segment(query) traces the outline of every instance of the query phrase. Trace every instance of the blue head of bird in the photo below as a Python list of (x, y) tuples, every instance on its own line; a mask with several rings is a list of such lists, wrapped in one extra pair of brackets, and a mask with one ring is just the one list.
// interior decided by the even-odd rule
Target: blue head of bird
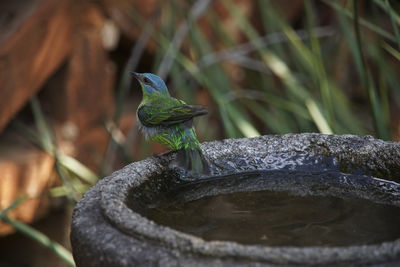
[(169, 96), (168, 88), (162, 78), (154, 74), (150, 73), (143, 73), (131, 72), (132, 75), (137, 79), (141, 86), (144, 98), (147, 97), (154, 95), (160, 94), (162, 95)]

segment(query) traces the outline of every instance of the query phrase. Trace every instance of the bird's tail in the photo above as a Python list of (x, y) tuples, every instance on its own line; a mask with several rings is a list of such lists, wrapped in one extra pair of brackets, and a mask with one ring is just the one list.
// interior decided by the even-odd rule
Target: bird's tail
[(201, 148), (187, 148), (185, 149), (181, 149), (177, 151), (177, 157), (176, 159), (179, 167), (181, 167), (188, 171), (190, 171), (194, 174), (209, 175), (210, 173), (210, 168), (209, 164), (207, 160), (203, 154)]

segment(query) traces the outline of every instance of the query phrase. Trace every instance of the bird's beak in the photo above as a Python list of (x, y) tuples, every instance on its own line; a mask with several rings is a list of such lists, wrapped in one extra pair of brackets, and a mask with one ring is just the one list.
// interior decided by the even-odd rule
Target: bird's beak
[(131, 72), (131, 73), (140, 83), (142, 75), (139, 73), (135, 72)]

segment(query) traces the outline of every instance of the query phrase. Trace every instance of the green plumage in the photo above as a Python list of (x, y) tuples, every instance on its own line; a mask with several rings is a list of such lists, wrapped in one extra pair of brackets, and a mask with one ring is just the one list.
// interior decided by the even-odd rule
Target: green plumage
[(152, 140), (156, 142), (167, 146), (172, 150), (178, 150), (178, 165), (194, 172), (204, 174), (208, 173), (208, 164), (201, 151), (201, 147), (196, 135), (193, 125), (193, 118), (207, 113), (206, 109), (201, 106), (187, 105), (184, 101), (176, 99), (170, 96), (167, 87), (161, 78), (153, 74), (147, 73), (143, 74), (133, 73), (140, 83), (143, 91), (143, 99), (137, 110), (137, 118), (142, 132)]
[(143, 132), (147, 135), (154, 141), (168, 146), (170, 149), (175, 150), (193, 148), (191, 149), (200, 148), (194, 129), (192, 126), (192, 118), (197, 115), (199, 108), (189, 106), (184, 102), (171, 97), (170, 96), (158, 95), (158, 96), (147, 98), (142, 101), (138, 108), (137, 114), (141, 124)]

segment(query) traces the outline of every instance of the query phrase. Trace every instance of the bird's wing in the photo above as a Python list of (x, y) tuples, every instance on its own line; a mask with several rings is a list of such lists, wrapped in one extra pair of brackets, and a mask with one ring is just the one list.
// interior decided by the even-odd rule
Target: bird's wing
[(176, 102), (172, 105), (166, 103), (147, 105), (140, 106), (137, 113), (139, 119), (143, 125), (151, 127), (158, 126), (168, 126), (189, 121), (194, 117), (203, 115), (208, 113), (204, 106), (188, 105), (182, 103), (184, 102), (178, 102), (179, 104)]

